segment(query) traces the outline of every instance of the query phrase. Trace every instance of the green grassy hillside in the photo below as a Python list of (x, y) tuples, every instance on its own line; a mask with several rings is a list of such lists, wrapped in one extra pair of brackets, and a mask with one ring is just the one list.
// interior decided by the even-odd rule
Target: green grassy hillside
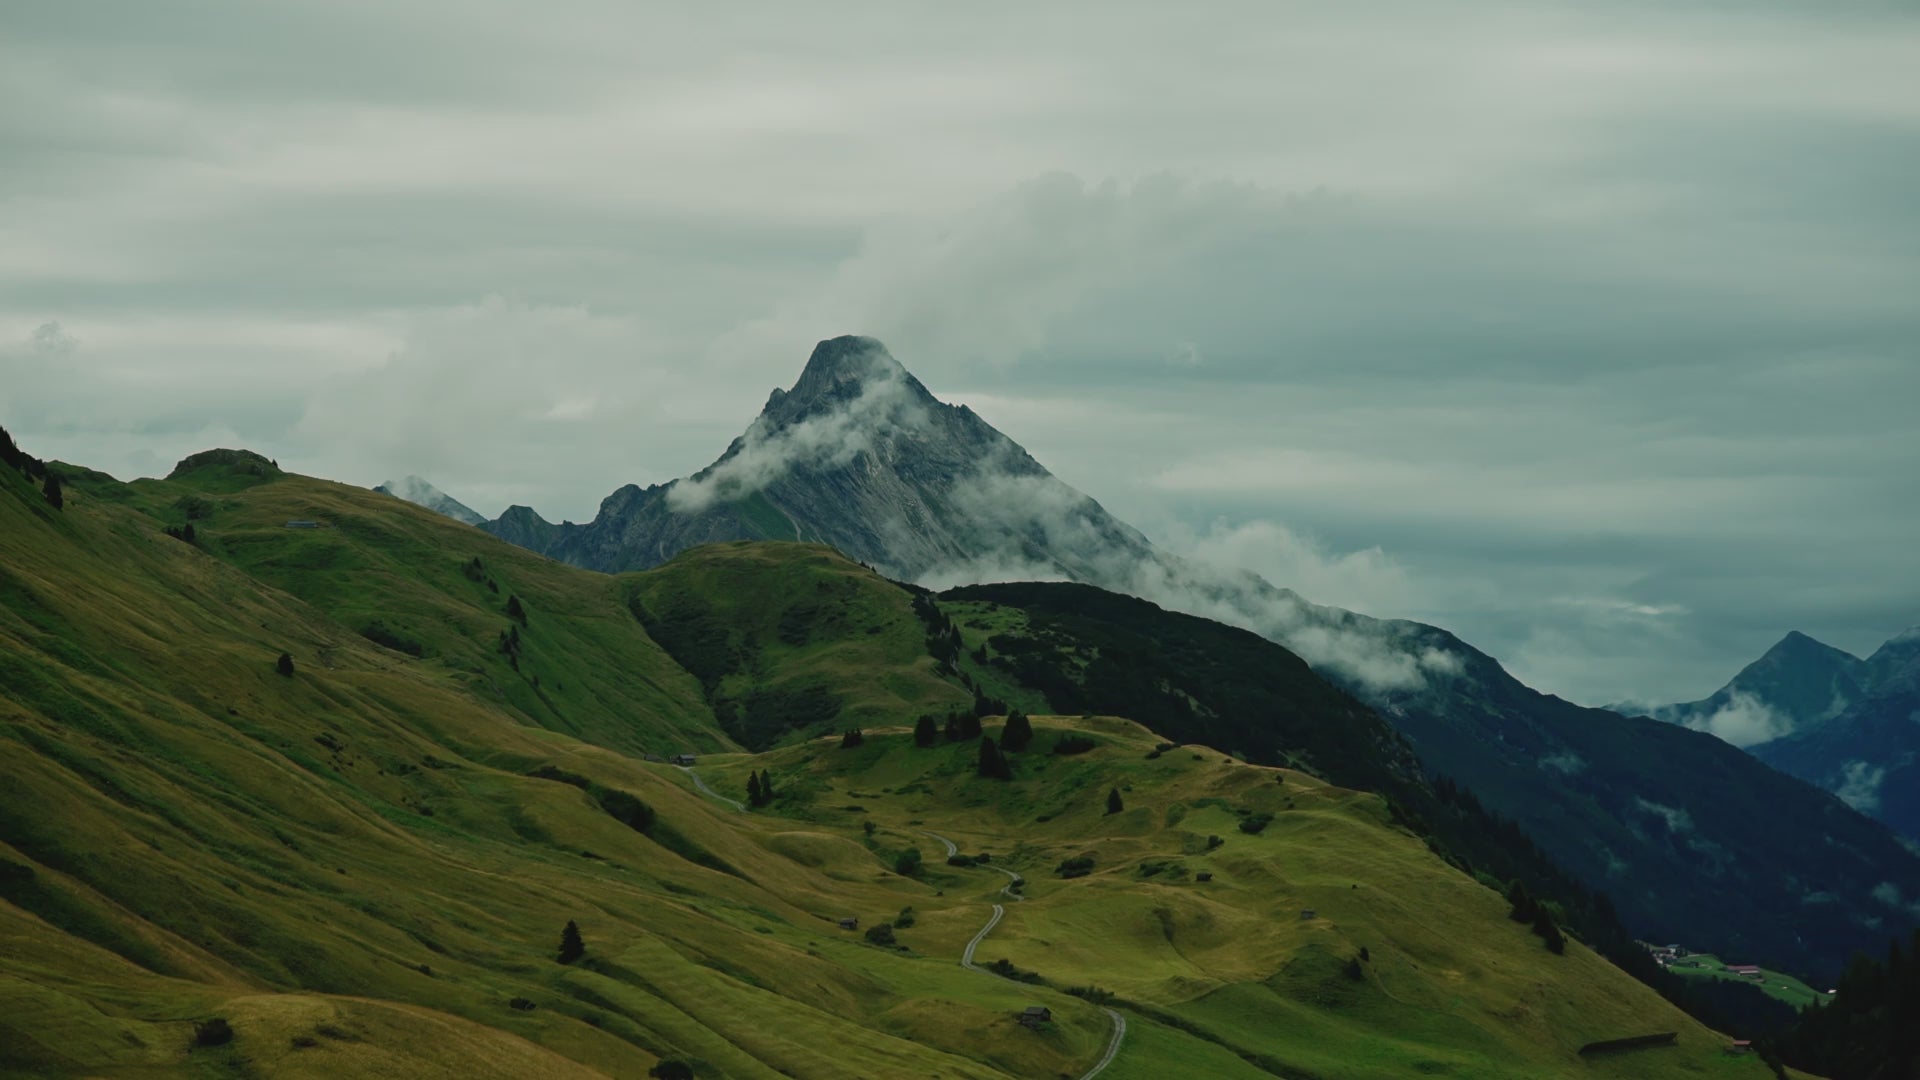
[[(982, 965), (1005, 959), (1018, 971), (1038, 975), (1034, 999), (1061, 1008), (1050, 992), (1092, 986), (1111, 993), (1130, 1015), (1129, 1034), (1151, 1032), (1103, 1076), (1182, 1075), (1181, 1058), (1154, 1050), (1159, 1028), (1202, 1041), (1220, 1058), (1213, 1075), (1361, 1077), (1448, 1075), (1476, 1077), (1766, 1075), (1757, 1062), (1725, 1055), (1725, 1042), (1578, 944), (1556, 957), (1527, 928), (1508, 919), (1505, 899), (1433, 856), (1419, 839), (1392, 825), (1381, 798), (1332, 786), (1303, 773), (1248, 765), (1198, 745), (1157, 752), (1161, 739), (1128, 720), (1043, 717), (1011, 783), (976, 776), (974, 741), (919, 748), (904, 728), (867, 732), (863, 745), (845, 750), (831, 737), (758, 755), (712, 759), (708, 772), (743, 784), (746, 770), (769, 771), (781, 793), (770, 813), (795, 822), (794, 848), (857, 867), (862, 847), (886, 865), (911, 848), (925, 857), (912, 926), (895, 934), (914, 954), (959, 955), (994, 901), (1007, 913), (976, 954)], [(1680, 1033), (1675, 1047), (1582, 1059), (1583, 1044), (1659, 1031)], [(1066, 757), (1046, 752), (1058, 736), (1092, 736), (1095, 749)], [(945, 866), (942, 836), (968, 855), (988, 854), (986, 866)], [(1090, 873), (1067, 879), (1058, 869), (1071, 859), (1091, 859)], [(1026, 880), (1018, 903), (1001, 894), (1009, 871)], [(1258, 814), (1272, 817), (1256, 834), (1239, 827)], [(1121, 792), (1122, 811), (1106, 812), (1110, 790)], [(868, 920), (892, 917), (885, 909), (856, 912)]]
[[(1558, 957), (1506, 917), (1502, 901), (1387, 821), (1380, 799), (1186, 747), (1148, 759), (1157, 738), (1127, 721), (1046, 719), (1010, 783), (972, 776), (973, 743), (914, 749), (904, 727), (914, 713), (965, 699), (927, 659), (907, 596), (819, 549), (787, 546), (697, 552), (673, 575), (612, 578), (560, 566), (385, 496), (295, 476), (242, 454), (196, 460), (170, 480), (123, 484), (68, 468), (67, 505), (56, 511), (13, 469), (0, 469), (0, 1036), (0, 1074), (40, 1076), (641, 1076), (665, 1057), (692, 1061), (700, 1077), (1078, 1077), (1101, 1056), (1112, 1030), (1103, 1008), (1064, 990), (1094, 984), (1122, 997), (1127, 1037), (1105, 1076), (1765, 1076), (1756, 1062), (1723, 1056), (1718, 1039), (1576, 943)], [(746, 754), (708, 706), (795, 684), (822, 687), (869, 735), (857, 750), (815, 739)], [(712, 668), (648, 634), (633, 602), (686, 605), (725, 637), (730, 667)], [(751, 769), (775, 777), (775, 804), (747, 814), (696, 791), (686, 773), (640, 755), (699, 748), (703, 779), (737, 798)], [(1041, 973), (1043, 984), (1001, 979), (956, 963), (998, 899), (1008, 912), (977, 956)], [(1575, 1055), (1584, 1041), (1670, 1029), (1679, 1045), (1591, 1063)], [(1008, 879), (987, 868), (946, 866), (932, 830), (1027, 877), (1026, 902), (998, 896)], [(891, 949), (838, 929), (837, 918), (895, 922), (908, 906), (917, 916)], [(1068, 727), (1090, 733), (1097, 747), (1067, 758), (1042, 753)], [(564, 966), (553, 955), (568, 919), (581, 926), (587, 955)], [(1034, 1003), (1053, 1009), (1053, 1022), (1029, 1032), (1013, 1016)], [(1239, 832), (1240, 810), (1275, 815), (1260, 835)], [(1066, 881), (1052, 868), (1084, 855), (1092, 872)], [(927, 856), (917, 876), (895, 872), (910, 845)], [(234, 1037), (195, 1046), (213, 1017)], [(1102, 813), (1114, 785), (1127, 808)]]
[(648, 630), (707, 690), (722, 726), (744, 745), (762, 749), (798, 731), (851, 727), (970, 705), (973, 696), (942, 675), (925, 648), (926, 629), (912, 610), (909, 594), (823, 546), (735, 542), (689, 549), (661, 568), (625, 577), (631, 609)]

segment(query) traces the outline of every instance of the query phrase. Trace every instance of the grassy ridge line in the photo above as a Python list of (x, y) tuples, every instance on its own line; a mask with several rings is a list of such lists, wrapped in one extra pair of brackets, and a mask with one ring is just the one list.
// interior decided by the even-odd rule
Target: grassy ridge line
[[(357, 633), (378, 622), (482, 697), (504, 705), (532, 723), (627, 751), (667, 753), (682, 749), (722, 749), (732, 744), (717, 730), (698, 686), (652, 641), (624, 608), (616, 580), (562, 566), (441, 515), (372, 491), (290, 475), (238, 489), (202, 470), (177, 481), (139, 481), (125, 486), (124, 502), (163, 521), (205, 512), (196, 522), (200, 548), (317, 607), (342, 626)], [(516, 666), (502, 653), (498, 635), (515, 627), (506, 607), (517, 596), (528, 612)], [(289, 530), (288, 520), (314, 520), (324, 528)], [(478, 577), (467, 576), (468, 559), (480, 558)]]
[(661, 568), (622, 576), (629, 607), (680, 665), (700, 679), (721, 725), (740, 743), (756, 749), (830, 730), (898, 722), (918, 714), (969, 706), (973, 696), (939, 673), (925, 646), (925, 632), (903, 592), (823, 545), (740, 543), (710, 544), (683, 552)]

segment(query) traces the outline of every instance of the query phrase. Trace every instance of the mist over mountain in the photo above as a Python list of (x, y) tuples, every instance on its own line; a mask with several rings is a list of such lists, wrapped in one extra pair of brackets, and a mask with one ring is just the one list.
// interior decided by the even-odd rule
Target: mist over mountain
[[(520, 506), (483, 528), (564, 562), (609, 572), (650, 568), (697, 544), (727, 540), (802, 540), (826, 543), (896, 579), (933, 587), (1022, 580), (1081, 581), (1250, 630), (1283, 644), (1384, 715), (1412, 742), (1427, 770), (1466, 784), (1496, 812), (1520, 822), (1554, 858), (1590, 886), (1612, 894), (1627, 924), (1638, 932), (1824, 972), (1834, 971), (1855, 948), (1876, 948), (1889, 921), (1915, 920), (1904, 897), (1920, 896), (1920, 861), (1887, 831), (1823, 792), (1773, 771), (1720, 739), (1673, 724), (1581, 707), (1522, 685), (1494, 659), (1438, 627), (1319, 606), (1248, 571), (1200, 563), (1169, 553), (1065, 483), (968, 407), (941, 403), (873, 338), (843, 337), (819, 343), (791, 389), (774, 391), (753, 423), (708, 468), (671, 483), (623, 487), (605, 499), (592, 523), (552, 525)], [(1783, 701), (1832, 703), (1831, 685), (1782, 675)], [(1787, 655), (1825, 655), (1794, 641)]]
[(1920, 656), (1908, 655), (1900, 667), (1888, 666), (1866, 696), (1829, 721), (1751, 748), (1756, 757), (1779, 769), (1826, 788), (1862, 812), (1871, 815), (1913, 840), (1920, 841)]
[(1639, 713), (1715, 735), (1737, 746), (1748, 748), (1835, 718), (1866, 695), (1864, 687), (1873, 681), (1868, 663), (1794, 630), (1712, 695), (1700, 701), (1648, 707), (1625, 703), (1610, 707), (1617, 711)]
[(481, 525), (486, 522), (486, 518), (453, 498), (419, 476), (409, 475), (398, 481), (388, 481), (375, 487), (375, 491), (388, 494), (470, 525)]
[(1701, 701), (1643, 709), (1654, 718), (1710, 733), (1744, 749), (1771, 766), (1828, 790), (1859, 811), (1877, 818), (1907, 837), (1920, 840), (1920, 711), (1920, 626), (1895, 635), (1865, 661), (1794, 631), (1713, 695)]

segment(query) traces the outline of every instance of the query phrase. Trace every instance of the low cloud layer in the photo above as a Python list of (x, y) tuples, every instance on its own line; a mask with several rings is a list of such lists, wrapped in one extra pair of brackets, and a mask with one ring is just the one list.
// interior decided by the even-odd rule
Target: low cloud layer
[(1849, 761), (1843, 766), (1839, 784), (1834, 790), (1836, 795), (1855, 809), (1863, 813), (1872, 814), (1878, 810), (1880, 803), (1880, 790), (1887, 773), (1886, 768), (1863, 761)]
[[(921, 583), (936, 588), (965, 583), (1022, 580), (1076, 580), (1096, 583), (1177, 610), (1248, 629), (1282, 643), (1313, 665), (1334, 672), (1374, 695), (1415, 691), (1462, 670), (1459, 658), (1443, 650), (1403, 640), (1390, 626), (1311, 604), (1249, 571), (1238, 556), (1246, 551), (1246, 530), (1212, 533), (1187, 556), (1167, 553), (1125, 525), (1116, 526), (1091, 499), (1053, 477), (1015, 474), (989, 461), (954, 488), (950, 499), (957, 510), (983, 526), (971, 546), (987, 545), (988, 554), (936, 567), (921, 576)], [(1270, 539), (1286, 538), (1297, 565), (1327, 567), (1329, 560), (1278, 526), (1262, 526), (1253, 531)]]
[(1688, 716), (1684, 722), (1687, 727), (1712, 734), (1737, 747), (1748, 747), (1784, 736), (1793, 730), (1793, 719), (1772, 708), (1753, 694), (1735, 691), (1724, 706), (1704, 715)]

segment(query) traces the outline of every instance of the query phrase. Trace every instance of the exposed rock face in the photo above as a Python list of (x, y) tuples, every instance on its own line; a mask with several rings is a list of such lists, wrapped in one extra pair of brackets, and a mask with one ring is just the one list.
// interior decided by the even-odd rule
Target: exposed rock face
[(546, 551), (553, 543), (563, 528), (571, 527), (550, 523), (528, 506), (516, 505), (508, 508), (501, 517), (490, 522), (483, 522), (480, 527), (511, 543), (537, 551)]
[(572, 564), (607, 571), (649, 568), (694, 545), (721, 540), (761, 539), (822, 541), (897, 578), (914, 581), (947, 568), (993, 562), (1034, 576), (1091, 579), (1089, 559), (1116, 546), (1138, 559), (1151, 550), (1144, 537), (1111, 517), (1097, 503), (1054, 479), (1031, 455), (966, 407), (943, 404), (872, 338), (842, 337), (819, 343), (793, 388), (773, 391), (759, 417), (713, 464), (686, 479), (645, 488), (629, 485), (607, 497), (591, 524), (558, 527), (543, 545), (522, 520), (488, 523), (488, 530)]
[(377, 486), (373, 490), (390, 495), (470, 525), (483, 525), (487, 521), (484, 517), (446, 494), (427, 481), (415, 475), (410, 475), (400, 480), (387, 482)]

